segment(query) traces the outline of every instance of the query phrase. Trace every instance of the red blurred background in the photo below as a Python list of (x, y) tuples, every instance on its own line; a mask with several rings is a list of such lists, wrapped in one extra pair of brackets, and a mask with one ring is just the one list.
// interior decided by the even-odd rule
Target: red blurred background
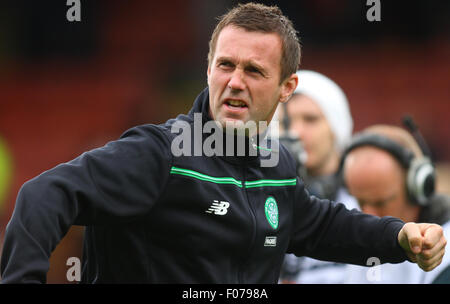
[[(10, 156), (11, 176), (2, 182), (8, 186), (6, 193), (0, 199), (2, 236), (13, 209), (17, 193), (24, 182), (59, 163), (71, 160), (83, 152), (118, 138), (127, 128), (146, 123), (160, 123), (190, 108), (194, 98), (206, 85), (208, 41), (218, 16), (240, 1), (175, 0), (171, 1), (85, 1), (81, 0), (81, 22), (70, 22), (65, 18), (68, 7), (65, 1), (13, 1), (0, 3), (0, 136)], [(366, 15), (368, 8), (363, 1), (350, 0), (344, 1), (321, 0), (317, 1), (258, 1), (268, 4), (276, 3), (295, 24), (303, 45), (302, 68), (319, 71), (335, 80), (348, 95), (356, 131), (375, 123), (400, 124), (402, 115), (411, 114), (419, 126), (431, 149), (438, 168), (440, 190), (449, 191), (450, 133), (450, 8), (448, 1), (410, 1), (406, 3), (381, 1), (381, 22), (367, 22)], [(53, 254), (48, 279), (48, 283), (66, 283), (66, 259), (72, 256), (81, 257), (82, 227), (73, 227)]]

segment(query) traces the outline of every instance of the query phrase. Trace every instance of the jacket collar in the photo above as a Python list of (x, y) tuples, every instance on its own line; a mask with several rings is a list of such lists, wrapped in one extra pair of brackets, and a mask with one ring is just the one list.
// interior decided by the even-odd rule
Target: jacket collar
[(196, 98), (192, 107), (188, 114), (193, 120), (194, 118), (194, 113), (202, 113), (202, 120), (204, 124), (208, 121), (212, 120), (212, 119), (209, 114), (209, 89), (207, 86)]

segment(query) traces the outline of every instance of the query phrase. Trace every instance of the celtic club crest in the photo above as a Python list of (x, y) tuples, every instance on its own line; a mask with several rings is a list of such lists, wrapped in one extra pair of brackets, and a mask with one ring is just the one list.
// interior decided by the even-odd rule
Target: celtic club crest
[(266, 199), (265, 204), (265, 214), (267, 219), (269, 223), (273, 229), (277, 229), (278, 227), (279, 219), (277, 203), (274, 197), (270, 196)]

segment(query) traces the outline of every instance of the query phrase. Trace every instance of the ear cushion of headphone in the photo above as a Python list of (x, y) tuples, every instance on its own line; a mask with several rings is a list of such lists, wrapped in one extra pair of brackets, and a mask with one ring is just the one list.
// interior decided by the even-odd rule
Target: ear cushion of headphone
[(407, 177), (407, 186), (408, 194), (410, 198), (413, 202), (422, 206), (425, 206), (434, 192), (435, 188), (435, 171), (433, 166), (429, 159), (425, 157), (421, 158), (417, 158), (412, 161), (408, 170)]

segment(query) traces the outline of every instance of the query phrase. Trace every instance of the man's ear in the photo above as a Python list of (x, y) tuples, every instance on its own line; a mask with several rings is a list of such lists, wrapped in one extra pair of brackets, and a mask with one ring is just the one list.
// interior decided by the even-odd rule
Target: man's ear
[(209, 79), (211, 71), (210, 65), (208, 65), (207, 72), (207, 81), (209, 87)]
[(298, 76), (296, 73), (292, 73), (287, 79), (283, 81), (281, 91), (280, 98), (280, 102), (283, 103), (288, 101), (290, 96), (293, 94), (298, 84)]

